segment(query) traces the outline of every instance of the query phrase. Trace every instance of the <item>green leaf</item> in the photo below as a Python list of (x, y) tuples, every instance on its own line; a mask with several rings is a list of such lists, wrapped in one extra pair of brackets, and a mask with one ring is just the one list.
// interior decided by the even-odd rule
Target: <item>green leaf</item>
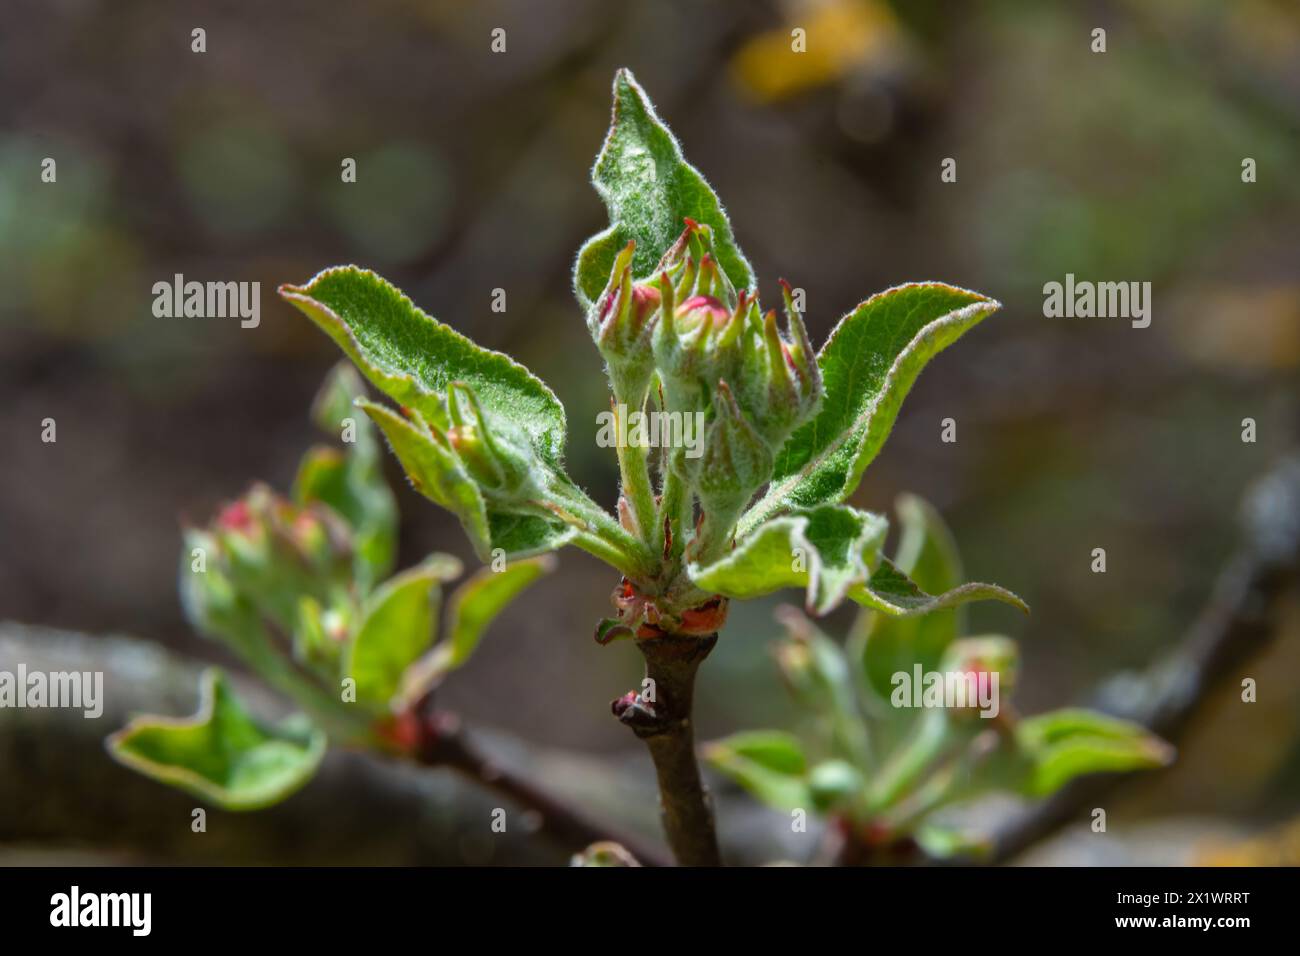
[(507, 559), (519, 559), (555, 550), (572, 540), (576, 533), (575, 529), (561, 521), (533, 515), (514, 514), (490, 509), (488, 514), (490, 538), (493, 550), (499, 548)]
[(529, 586), (554, 569), (554, 559), (548, 556), (529, 560), (510, 562), (500, 572), (488, 567), (481, 569), (452, 593), (446, 618), (446, 636), (405, 674), (401, 693), (402, 700), (413, 702), (440, 682), (446, 674), (464, 665), (472, 655), (492, 621)]
[(887, 521), (882, 516), (841, 505), (829, 505), (775, 518), (741, 540), (729, 555), (704, 567), (693, 563), (687, 568), (692, 580), (700, 588), (737, 599), (755, 598), (785, 587), (806, 587), (806, 605), (810, 613), (821, 615), (836, 607), (853, 586), (866, 583), (887, 531)]
[(789, 509), (844, 501), (856, 488), (866, 468), (880, 450), (892, 427), (904, 398), (928, 360), (1001, 306), (998, 302), (976, 293), (938, 283), (916, 283), (900, 286), (875, 295), (841, 319), (817, 357), (826, 391), (818, 416), (795, 431), (777, 455), (772, 481), (765, 495), (740, 521), (742, 535), (773, 515)]
[(996, 600), (1012, 605), (1028, 615), (1029, 607), (1014, 593), (997, 585), (975, 582), (964, 584), (936, 596), (925, 593), (887, 558), (881, 558), (878, 566), (866, 583), (852, 587), (849, 592), (849, 597), (861, 604), (890, 615), (900, 617), (926, 614), (939, 610), (981, 600)]
[(710, 744), (704, 748), (704, 755), (710, 764), (761, 801), (780, 810), (807, 809), (812, 803), (806, 779), (807, 763), (799, 740), (789, 734), (777, 731), (751, 731), (736, 734)]
[(482, 495), (455, 454), (425, 428), (421, 429), (386, 406), (363, 400), (357, 403), (380, 428), (416, 491), (453, 513), (459, 519), (480, 560), (487, 560), (492, 549), (486, 506)]
[(279, 802), (303, 786), (314, 773), (326, 750), (326, 736), (299, 716), (273, 728), (248, 713), (218, 670), (211, 668), (202, 675), (200, 710), (190, 719), (172, 719), (150, 716), (138, 717), (106, 740), (109, 753), (119, 762), (151, 778), (179, 788), (223, 808), (237, 811), (259, 809)]
[(797, 702), (815, 713), (820, 720), (824, 736), (829, 740), (831, 752), (869, 768), (871, 764), (871, 750), (866, 728), (856, 700), (853, 675), (842, 648), (796, 608), (783, 606), (777, 609), (776, 616), (786, 630), (787, 638), (776, 644), (773, 650), (785, 684)]
[(387, 710), (401, 687), (405, 672), (429, 647), (434, 639), (441, 598), (440, 584), (457, 576), (461, 569), (459, 561), (447, 555), (434, 555), (430, 560), (385, 582), (366, 603), (361, 622), (344, 659), (342, 676), (354, 678), (358, 702), (374, 708)]
[(355, 553), (355, 577), (363, 595), (391, 572), (396, 552), (397, 507), (392, 492), (384, 478), (379, 443), (370, 422), (358, 413), (353, 401), (364, 396), (364, 385), (351, 365), (341, 362), (331, 372), (314, 401), (312, 417), (320, 429), (336, 437), (342, 436), (345, 420), (353, 422), (353, 440), (346, 444), (346, 454), (334, 447), (314, 447), (303, 457), (294, 485), (294, 499), (301, 504), (321, 502), (340, 514), (352, 528)]
[(989, 836), (967, 832), (947, 827), (931, 824), (924, 824), (912, 834), (924, 852), (933, 859), (942, 860), (953, 858), (970, 858), (977, 861), (988, 856), (993, 851), (993, 842)]
[[(945, 648), (964, 630), (963, 607), (953, 607), (926, 614), (897, 617), (866, 608), (854, 626), (856, 655), (871, 690), (883, 700), (890, 697), (892, 675), (899, 672), (911, 673), (915, 664), (921, 663), (923, 671), (936, 670)], [(915, 495), (906, 494), (899, 497), (896, 507), (901, 527), (901, 540), (893, 562), (898, 569), (909, 576), (919, 589), (932, 594), (942, 594), (960, 586), (963, 577), (959, 554), (951, 534), (938, 513), (931, 505)]]
[(531, 448), (547, 466), (559, 469), (567, 429), (563, 407), (547, 386), (507, 355), (483, 348), (415, 307), (400, 291), (372, 272), (348, 266), (328, 269), (318, 274), (305, 287), (282, 286), (279, 293), (320, 326), (342, 349), (372, 384), (398, 403), (416, 410), (426, 421), (444, 430), (449, 424), (446, 395), (452, 382), (464, 383), (472, 390), (496, 429), (525, 436)]
[(637, 279), (650, 275), (664, 253), (682, 231), (686, 217), (712, 227), (719, 263), (736, 289), (753, 289), (754, 278), (750, 265), (735, 242), (729, 222), (719, 200), (701, 174), (685, 160), (677, 140), (657, 116), (647, 96), (628, 69), (620, 69), (614, 78), (612, 123), (592, 171), (592, 182), (607, 207), (611, 226), (586, 242), (578, 254), (574, 275), (575, 292), (584, 310), (589, 310), (607, 284), (616, 255), (631, 239), (636, 242), (632, 272)]
[(856, 766), (844, 760), (835, 759), (822, 762), (813, 768), (809, 775), (809, 790), (815, 805), (820, 812), (825, 813), (847, 809), (862, 798), (865, 788), (865, 779)]
[(1062, 709), (1022, 720), (1017, 724), (1015, 737), (1018, 750), (1029, 761), (1018, 789), (1031, 796), (1042, 797), (1049, 796), (1077, 776), (1099, 772), (1123, 772), (1167, 766), (1174, 759), (1175, 751), (1173, 747), (1138, 724), (1083, 709)]

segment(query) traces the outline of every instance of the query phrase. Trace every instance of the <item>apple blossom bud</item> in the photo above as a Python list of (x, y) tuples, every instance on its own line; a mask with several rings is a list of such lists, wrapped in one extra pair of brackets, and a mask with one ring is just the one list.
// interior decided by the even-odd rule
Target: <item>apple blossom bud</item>
[(599, 351), (606, 361), (617, 400), (639, 409), (644, 400), (654, 369), (651, 335), (661, 296), (660, 290), (652, 283), (634, 283), (631, 264), (636, 242), (630, 241), (616, 258), (607, 287), (588, 317), (589, 328)]

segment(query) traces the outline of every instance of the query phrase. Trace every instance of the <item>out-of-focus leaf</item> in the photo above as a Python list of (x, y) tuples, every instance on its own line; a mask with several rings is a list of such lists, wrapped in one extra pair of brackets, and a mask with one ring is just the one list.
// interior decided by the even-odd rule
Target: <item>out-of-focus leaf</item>
[(438, 610), (441, 604), (441, 583), (460, 574), (459, 562), (447, 555), (435, 555), (430, 561), (388, 580), (367, 600), (361, 620), (344, 660), (342, 676), (355, 679), (357, 702), (375, 709), (387, 709), (400, 689), (405, 672), (429, 647), (435, 636)]
[(944, 860), (956, 857), (958, 858), (979, 860), (987, 856), (993, 848), (991, 839), (986, 835), (970, 833), (952, 828), (927, 823), (919, 828), (912, 834), (924, 852), (933, 859)]
[(412, 701), (442, 680), (446, 674), (464, 665), (473, 653), (493, 620), (529, 586), (554, 569), (554, 559), (548, 556), (526, 560), (510, 562), (500, 572), (488, 567), (481, 569), (452, 593), (445, 622), (446, 635), (432, 650), (408, 670), (404, 679), (401, 695), (404, 701)]
[(871, 756), (866, 727), (856, 701), (851, 667), (839, 645), (823, 633), (814, 623), (793, 607), (783, 606), (777, 609), (777, 617), (786, 629), (787, 638), (775, 645), (775, 655), (785, 683), (797, 702), (818, 716), (833, 752), (864, 767), (871, 766)]
[(817, 809), (824, 814), (851, 807), (857, 801), (861, 799), (865, 786), (864, 777), (859, 769), (847, 761), (836, 759), (823, 762), (814, 767), (809, 775), (809, 791)]
[(153, 779), (185, 790), (227, 810), (252, 810), (276, 804), (309, 781), (326, 750), (326, 736), (300, 716), (272, 728), (249, 714), (217, 670), (210, 668), (202, 677), (200, 710), (190, 719), (138, 717), (107, 740), (108, 751), (116, 760)]
[(345, 443), (346, 453), (328, 445), (311, 449), (302, 459), (294, 485), (294, 499), (302, 505), (319, 500), (345, 518), (352, 531), (357, 585), (363, 595), (392, 571), (396, 547), (397, 508), (393, 495), (384, 478), (378, 440), (369, 421), (354, 405), (355, 400), (364, 396), (364, 384), (351, 365), (341, 361), (328, 376), (313, 405), (312, 416), (318, 427), (337, 438), (344, 435), (345, 422), (351, 422), (351, 440)]
[(781, 810), (806, 809), (812, 805), (806, 779), (807, 762), (798, 739), (789, 734), (776, 731), (751, 731), (733, 735), (707, 745), (704, 752), (709, 763), (764, 803)]
[(1062, 709), (1019, 721), (1015, 736), (1017, 747), (1028, 763), (1018, 788), (1034, 798), (1048, 796), (1077, 776), (1099, 772), (1123, 772), (1167, 766), (1174, 759), (1175, 749), (1140, 725), (1083, 709)]
[(730, 223), (709, 184), (684, 158), (679, 144), (656, 114), (648, 98), (629, 70), (621, 69), (614, 78), (612, 123), (592, 171), (592, 182), (607, 206), (611, 226), (588, 240), (578, 254), (574, 276), (575, 292), (584, 310), (590, 310), (608, 281), (618, 252), (634, 239), (633, 277), (647, 278), (681, 231), (686, 218), (711, 226), (719, 264), (737, 290), (754, 288), (754, 277), (749, 264), (734, 240)]
[(741, 519), (740, 532), (742, 536), (769, 518), (784, 511), (844, 501), (856, 489), (865, 470), (885, 442), (907, 393), (928, 361), (1001, 306), (997, 302), (979, 294), (939, 283), (911, 283), (876, 294), (842, 318), (817, 356), (826, 392), (818, 416), (795, 431), (776, 457), (772, 481), (765, 495)]

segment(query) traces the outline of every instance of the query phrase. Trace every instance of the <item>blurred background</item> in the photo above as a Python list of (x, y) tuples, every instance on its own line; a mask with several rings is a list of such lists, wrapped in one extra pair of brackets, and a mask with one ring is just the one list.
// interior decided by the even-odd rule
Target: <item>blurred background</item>
[[(1019, 638), (1026, 663), (1019, 701), (1028, 712), (1085, 700), (1108, 675), (1146, 667), (1179, 643), (1233, 549), (1240, 496), (1300, 439), (1300, 9), (1285, 0), (1097, 0), (1074, 3), (918, 0), (435, 2), (180, 4), (135, 0), (7, 0), (0, 42), (0, 619), (145, 638), (201, 660), (230, 661), (183, 622), (175, 587), (181, 520), (199, 521), (258, 478), (287, 490), (301, 452), (317, 439), (306, 411), (337, 351), (273, 291), (339, 262), (370, 266), (404, 289), (422, 308), (489, 347), (507, 349), (552, 386), (570, 412), (569, 472), (597, 498), (612, 506), (617, 463), (592, 440), (607, 388), (569, 284), (574, 251), (607, 220), (587, 177), (607, 125), (612, 72), (629, 65), (725, 203), (769, 301), (781, 276), (804, 289), (814, 342), (866, 295), (907, 280), (941, 279), (996, 296), (1005, 309), (927, 369), (854, 503), (885, 511), (905, 488), (932, 500), (952, 524), (970, 577), (1011, 586), (1034, 607), (1028, 620), (997, 604), (973, 608), (973, 626)], [(534, 743), (614, 760), (637, 760), (636, 742), (608, 714), (608, 702), (638, 682), (640, 659), (629, 646), (596, 647), (590, 636), (615, 581), (597, 561), (571, 549), (550, 581), (509, 612), (444, 700), (473, 721), (516, 732)], [(1187, 741), (1179, 766), (1149, 785), (1134, 814), (1195, 822), (1178, 845), (1271, 832), (1300, 812), (1300, 612), (1255, 675), (1291, 675), (1243, 709), (1229, 680), (1218, 714)], [(703, 738), (790, 719), (770, 655), (775, 601), (737, 608), (701, 680), (698, 726)], [(1122, 319), (1045, 319), (1041, 286), (1070, 272), (1082, 279), (1153, 283), (1153, 323), (1141, 331)], [(173, 277), (261, 282), (261, 322), (154, 317), (151, 287)], [(437, 548), (471, 557), (459, 528), (389, 469), (401, 499), (403, 564)], [(42, 158), (57, 159), (57, 184), (40, 182)], [(792, 28), (807, 30), (807, 53), (790, 52)], [(958, 420), (957, 443), (939, 441), (945, 417)], [(39, 441), (44, 418), (57, 420), (57, 444)], [(343, 158), (357, 160), (357, 182), (339, 181)], [(1090, 52), (1093, 28), (1107, 30), (1107, 52)], [(205, 28), (207, 53), (190, 52), (193, 28)], [(944, 158), (957, 159), (957, 182), (940, 182)], [(1257, 183), (1242, 183), (1243, 158), (1257, 161)], [(1096, 547), (1107, 550), (1106, 574), (1090, 571)], [(1242, 419), (1257, 422), (1257, 441), (1242, 443)], [(496, 27), (506, 30), (506, 53), (489, 49)], [(491, 311), (495, 288), (506, 290), (507, 311)]]

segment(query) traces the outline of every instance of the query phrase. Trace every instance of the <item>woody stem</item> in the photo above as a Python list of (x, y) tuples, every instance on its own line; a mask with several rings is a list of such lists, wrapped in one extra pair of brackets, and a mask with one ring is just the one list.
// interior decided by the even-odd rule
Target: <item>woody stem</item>
[(717, 635), (697, 636), (666, 634), (636, 641), (645, 658), (647, 683), (642, 693), (644, 704), (625, 708), (618, 716), (646, 743), (656, 770), (661, 806), (661, 820), (669, 846), (680, 866), (721, 866), (711, 798), (703, 784), (695, 751), (692, 715), (695, 676), (699, 666), (716, 643)]
[(597, 842), (612, 840), (623, 846), (645, 866), (664, 866), (667, 862), (658, 850), (642, 844), (637, 838), (594, 821), (527, 778), (513, 772), (481, 751), (465, 733), (458, 719), (453, 715), (424, 708), (420, 714), (419, 741), (410, 753), (415, 762), (430, 767), (448, 767), (509, 800), (520, 808), (537, 814), (539, 831), (575, 851)]

